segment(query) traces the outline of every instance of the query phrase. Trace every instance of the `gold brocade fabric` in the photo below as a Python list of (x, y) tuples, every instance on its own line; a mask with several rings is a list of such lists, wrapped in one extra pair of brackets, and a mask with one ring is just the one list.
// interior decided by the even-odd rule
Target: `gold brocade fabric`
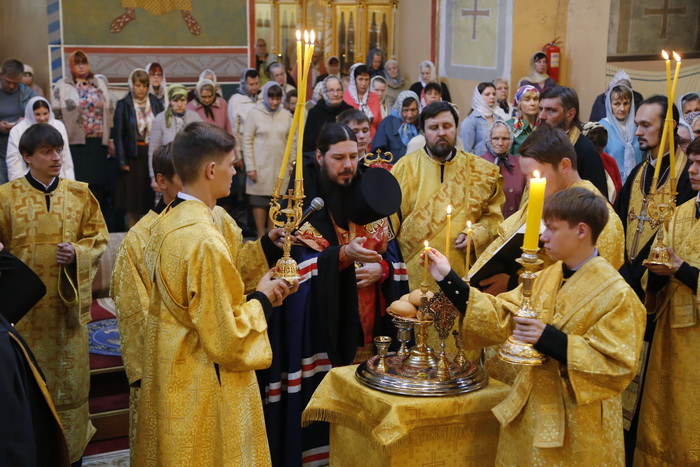
[[(645, 221), (642, 232), (639, 235), (636, 251), (632, 251), (634, 240), (639, 224), (637, 217), (641, 215), (644, 199), (646, 194), (644, 191), (644, 174), (648, 171), (653, 172), (654, 167), (645, 161), (636, 174), (630, 192), (630, 197), (627, 215), (627, 219), (623, 219), (627, 226), (626, 233), (626, 252), (628, 257), (633, 258), (657, 233), (660, 223), (653, 220), (653, 222)], [(679, 150), (676, 154), (676, 179), (679, 179), (684, 170), (687, 162), (687, 157), (684, 152)], [(666, 194), (665, 199), (669, 199), (667, 194), (670, 190), (670, 177), (667, 177), (664, 183), (657, 188), (657, 193), (662, 194)], [(650, 214), (647, 209), (646, 216)]]
[[(331, 439), (331, 465), (372, 465), (361, 460), (365, 452), (363, 446), (372, 449), (367, 455), (384, 460), (374, 465), (389, 465), (386, 460), (395, 456), (413, 459), (405, 465), (419, 465), (413, 455), (416, 446), (423, 442), (430, 442), (433, 448), (439, 443), (454, 447), (457, 443), (468, 448), (465, 458), (477, 453), (483, 454), (480, 465), (489, 465), (489, 456), (494, 454), (498, 437), (498, 424), (490, 410), (504, 398), (510, 388), (500, 382), (490, 378), (487, 386), (480, 390), (458, 396), (422, 398), (394, 395), (377, 391), (364, 386), (355, 379), (356, 365), (333, 368), (317, 388), (302, 417), (302, 424), (307, 425), (315, 421), (324, 421), (332, 423), (332, 433), (336, 426), (348, 428), (343, 436), (354, 440), (350, 446), (345, 442), (334, 442), (333, 433)], [(466, 465), (463, 463), (454, 463), (449, 465)]]
[[(144, 251), (150, 237), (150, 228), (159, 215), (151, 210), (135, 225), (127, 233), (119, 248), (111, 280), (111, 296), (115, 302), (117, 322), (119, 327), (121, 352), (130, 385), (141, 379), (142, 370), (141, 363), (143, 344), (143, 336), (152, 285), (144, 264)], [(254, 242), (247, 242), (241, 246), (242, 237), (240, 228), (222, 207), (216, 206), (212, 211), (216, 226), (223, 235), (236, 265), (241, 257), (246, 259), (247, 268), (241, 274), (245, 287), (246, 293), (252, 292), (260, 279), (268, 270), (266, 259), (259, 240)]]
[[(595, 257), (584, 264), (573, 276), (563, 283), (561, 261), (540, 272), (534, 284), (533, 305), (544, 321), (567, 333), (567, 364), (563, 365), (551, 358), (539, 367), (522, 367), (507, 398), (493, 410), (502, 425), (499, 444), (497, 465), (624, 465), (622, 416), (620, 394), (635, 375), (645, 327), (645, 309), (635, 294), (613, 267), (601, 257)], [(495, 297), (472, 289), (462, 330), (465, 342), (471, 346), (486, 346), (505, 341), (513, 332), (512, 313), (520, 306), (522, 299), (522, 285), (514, 290)]]
[[(697, 369), (697, 357), (700, 350), (700, 327), (698, 323), (699, 291), (691, 289), (673, 277), (664, 289), (658, 294), (657, 301), (660, 305), (657, 311), (658, 320), (650, 354), (640, 414), (634, 463), (641, 466), (676, 465), (700, 465), (700, 387)], [(677, 255), (693, 267), (700, 267), (700, 223), (695, 219), (696, 199), (694, 198), (679, 207), (671, 220), (664, 239), (667, 246), (673, 248)]]
[(173, 11), (179, 10), (192, 11), (192, 4), (191, 0), (121, 0), (121, 4), (122, 8), (140, 8), (145, 10), (154, 15), (161, 15)]
[[(608, 222), (598, 238), (596, 246), (600, 256), (606, 259), (615, 269), (619, 269), (624, 263), (624, 232), (622, 223), (611, 205), (607, 204), (609, 216)], [(508, 218), (498, 227), (498, 237), (489, 245), (470, 270), (470, 276), (474, 274), (487, 263), (504, 243), (525, 224), (528, 202), (524, 201), (519, 211)], [(500, 346), (485, 349), (485, 366), (492, 377), (511, 385), (515, 379), (518, 367), (504, 362), (497, 355)], [(572, 184), (572, 187), (582, 187), (602, 196), (595, 186), (590, 181), (582, 180)], [(543, 249), (539, 249), (538, 256), (543, 262), (543, 268), (551, 265), (552, 261)]]
[(247, 269), (246, 258), (239, 258), (240, 264), (234, 264), (234, 256), (217, 226), (211, 210), (200, 201), (185, 201), (163, 215), (153, 224), (145, 255), (145, 265), (153, 283), (144, 343), (142, 384), (139, 400), (138, 433), (134, 454), (134, 465), (203, 465), (230, 466), (269, 465), (271, 461), (265, 431), (261, 399), (254, 370), (268, 368), (272, 358), (263, 308), (258, 300), (245, 301), (244, 286), (239, 271)]
[[(459, 150), (451, 161), (441, 164), (427, 154), (424, 148), (400, 159), (392, 170), (402, 189), (402, 201), (400, 211), (391, 218), (408, 271), (410, 290), (418, 289), (423, 279), (423, 269), (419, 263), (419, 256), (424, 247), (424, 241), (428, 240), (431, 246), (444, 253), (446, 236), (446, 205), (452, 205), (449, 260), (452, 266), (458, 274), (463, 275), (465, 271), (465, 251), (454, 249), (454, 243), (461, 232), (466, 233), (467, 219), (472, 223), (472, 237), (475, 247), (471, 257), (472, 262), (496, 236), (498, 226), (504, 220), (500, 209), (506, 200), (502, 190), (503, 179), (497, 166), (477, 156)], [(434, 291), (440, 290), (434, 280), (428, 277), (429, 288)], [(444, 167), (444, 182), (441, 183), (441, 167)]]
[[(98, 203), (84, 183), (61, 179), (55, 191), (50, 196), (50, 211), (47, 212), (46, 194), (34, 188), (23, 177), (0, 186), (0, 240), (8, 251), (28, 265), (44, 282), (48, 292), (16, 326), (32, 350), (44, 375), (66, 435), (71, 463), (78, 460), (95, 431), (89, 419), (88, 401), (89, 383), (88, 338), (86, 324), (89, 319), (91, 299), (91, 285), (101, 256), (107, 246), (108, 234)], [(58, 295), (59, 266), (56, 261), (57, 243), (72, 243), (76, 253), (75, 263), (63, 269), (70, 275), (77, 287), (78, 297), (76, 305), (68, 308)]]

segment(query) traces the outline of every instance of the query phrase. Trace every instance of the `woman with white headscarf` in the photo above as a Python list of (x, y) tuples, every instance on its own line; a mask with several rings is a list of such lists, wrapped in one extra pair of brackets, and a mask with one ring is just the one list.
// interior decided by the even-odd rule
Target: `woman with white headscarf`
[[(267, 223), (269, 228), (273, 228), (268, 218), (268, 211), (271, 197), (279, 174), (288, 136), (292, 122), (292, 116), (290, 112), (283, 108), (284, 92), (280, 85), (274, 81), (268, 81), (263, 88), (262, 97), (248, 115), (246, 119), (244, 135), (244, 159), (247, 177), (246, 184), (246, 193), (250, 196), (249, 200), (259, 237), (265, 234)], [(285, 172), (285, 180), (282, 186), (287, 186), (292, 167), (290, 158), (288, 168)]]
[(621, 84), (613, 86), (606, 94), (606, 117), (600, 120), (600, 124), (608, 131), (608, 143), (603, 150), (614, 158), (620, 171), (621, 178), (623, 184), (632, 170), (642, 159), (642, 154), (636, 135), (635, 137), (636, 127), (634, 120), (635, 108), (632, 91), (629, 87)]
[(501, 120), (496, 120), (490, 128), (488, 136), (485, 143), (487, 150), (480, 156), (483, 158), (499, 166), (501, 175), (503, 176), (503, 190), (506, 200), (505, 204), (502, 207), (502, 212), (504, 219), (515, 213), (519, 209), (526, 182), (526, 177), (521, 171), (519, 162), (517, 156), (513, 155), (511, 151), (514, 140), (514, 135), (510, 126), (505, 122)]
[[(597, 122), (606, 116), (605, 103), (605, 97), (608, 91), (617, 85), (622, 84), (632, 89), (631, 78), (624, 70), (620, 69), (615, 74), (609, 83), (605, 92), (597, 96), (592, 107), (589, 121), (593, 121)], [(635, 105), (635, 109), (638, 109), (644, 99), (642, 95), (638, 92), (633, 90), (633, 100)]]
[(389, 116), (382, 120), (372, 142), (372, 148), (390, 152), (393, 156), (393, 163), (396, 163), (400, 158), (406, 154), (407, 146), (412, 139), (418, 135), (419, 98), (414, 92), (407, 90), (401, 92), (398, 96)]
[(462, 123), (460, 129), (460, 134), (465, 146), (465, 151), (478, 155), (483, 154), (486, 150), (486, 140), (489, 134), (489, 129), (495, 120), (501, 120), (501, 118), (496, 112), (497, 103), (495, 86), (491, 83), (487, 82), (482, 82), (474, 89), (471, 106), (472, 108), (471, 112)]
[(232, 134), (232, 129), (228, 111), (228, 104), (221, 96), (216, 93), (216, 83), (206, 78), (201, 78), (197, 84), (195, 90), (195, 99), (187, 103), (187, 108), (196, 112), (202, 119), (205, 122), (213, 124), (223, 129)]
[[(439, 82), (437, 75), (435, 66), (432, 61), (427, 60), (420, 63), (419, 68), (419, 80), (411, 85), (410, 90), (417, 94), (420, 98), (421, 102), (421, 108), (426, 105), (424, 89), (429, 82)], [(441, 97), (443, 101), (451, 102), (451, 97), (448, 88), (445, 84), (440, 82), (442, 89)]]
[(138, 68), (130, 73), (128, 81), (130, 90), (125, 97), (118, 101), (115, 112), (113, 135), (115, 142), (117, 164), (121, 170), (118, 177), (115, 201), (115, 206), (127, 213), (128, 226), (132, 227), (154, 205), (154, 197), (151, 187), (148, 164), (148, 149), (151, 127), (155, 116), (163, 111), (161, 103), (154, 95), (149, 93), (149, 76), (144, 69)]
[(63, 138), (64, 144), (62, 154), (62, 165), (59, 177), (66, 179), (75, 180), (72, 158), (66, 128), (61, 121), (56, 119), (49, 103), (45, 98), (37, 96), (29, 100), (25, 108), (25, 115), (24, 119), (20, 121), (10, 130), (7, 150), (6, 161), (9, 181), (22, 177), (27, 173), (28, 168), (21, 155), (19, 149), (19, 141), (26, 130), (35, 123), (48, 123), (58, 130)]

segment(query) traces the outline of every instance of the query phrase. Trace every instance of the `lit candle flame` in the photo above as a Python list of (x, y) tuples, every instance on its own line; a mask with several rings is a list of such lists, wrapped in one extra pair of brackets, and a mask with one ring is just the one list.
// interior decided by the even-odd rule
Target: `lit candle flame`
[(452, 211), (452, 206), (450, 205), (448, 205), (446, 209), (447, 215), (451, 215)]
[(425, 248), (427, 249), (431, 248), (429, 246), (429, 242), (426, 240), (425, 239), (424, 244)]
[(310, 33), (310, 43), (312, 43), (312, 45), (315, 41), (315, 31), (312, 29)]
[(297, 41), (300, 41), (301, 39), (301, 31), (297, 29), (296, 31), (296, 35)]
[(303, 32), (304, 37), (304, 41), (307, 45), (309, 42), (309, 34), (307, 30), (304, 30), (304, 34)]
[(673, 50), (673, 55), (675, 60), (678, 62), (682, 61), (681, 60), (681, 56), (674, 51)]
[(467, 223), (467, 228), (470, 229), (471, 227), (471, 221), (468, 220)]
[(533, 172), (534, 178), (540, 179), (538, 178), (540, 178), (540, 174), (538, 170), (536, 170)]
[(662, 56), (665, 60), (669, 60), (669, 56), (667, 52), (664, 50), (662, 50)]

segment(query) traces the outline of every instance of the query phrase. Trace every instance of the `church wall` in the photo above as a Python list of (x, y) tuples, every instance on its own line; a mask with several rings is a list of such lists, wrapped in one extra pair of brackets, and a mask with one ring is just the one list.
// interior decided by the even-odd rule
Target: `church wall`
[(47, 49), (48, 39), (47, 0), (0, 0), (0, 32), (0, 61), (6, 58), (15, 58), (32, 66), (35, 72), (35, 82), (44, 89), (45, 94), (48, 88), (48, 70), (49, 66)]

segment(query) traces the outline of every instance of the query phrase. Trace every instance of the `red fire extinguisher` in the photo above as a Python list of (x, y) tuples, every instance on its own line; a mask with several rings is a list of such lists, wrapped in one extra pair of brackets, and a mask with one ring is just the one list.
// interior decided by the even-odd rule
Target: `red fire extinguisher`
[(558, 37), (551, 42), (545, 45), (542, 50), (547, 56), (548, 67), (547, 72), (549, 76), (557, 82), (559, 82), (559, 66), (560, 68), (561, 50), (558, 44)]

